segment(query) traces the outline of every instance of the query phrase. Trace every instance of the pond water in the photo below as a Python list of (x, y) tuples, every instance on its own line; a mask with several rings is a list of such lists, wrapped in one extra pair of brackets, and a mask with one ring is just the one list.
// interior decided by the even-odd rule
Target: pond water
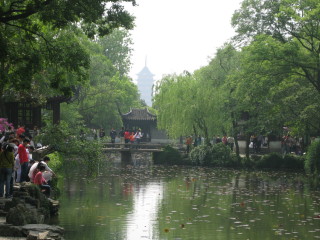
[(128, 165), (124, 166), (107, 164), (100, 168), (98, 176), (90, 179), (82, 168), (71, 168), (60, 182), (61, 195), (59, 199), (61, 206), (57, 224), (65, 228), (65, 240), (81, 239), (108, 240), (171, 239), (196, 240), (217, 239), (221, 240), (238, 239), (290, 239), (320, 239), (320, 193), (310, 189), (302, 174), (295, 173), (243, 171), (226, 169), (171, 166), (143, 165), (138, 166)]

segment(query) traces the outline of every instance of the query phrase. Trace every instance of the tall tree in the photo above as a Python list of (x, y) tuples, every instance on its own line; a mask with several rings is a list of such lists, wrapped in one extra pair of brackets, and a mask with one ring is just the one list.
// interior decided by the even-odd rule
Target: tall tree
[[(315, 0), (279, 0), (275, 1), (261, 0), (244, 0), (241, 9), (237, 10), (232, 19), (232, 23), (237, 32), (237, 39), (253, 41), (254, 39), (263, 48), (269, 48), (270, 59), (261, 54), (257, 60), (258, 64), (264, 61), (269, 61), (274, 67), (274, 71), (277, 75), (276, 69), (290, 71), (291, 75), (304, 78), (310, 82), (320, 95), (320, 30), (319, 26), (320, 22), (320, 8), (319, 1)], [(280, 69), (276, 66), (281, 66), (284, 68)]]
[[(135, 5), (135, 0), (116, 1), (109, 1), (95, 0), (91, 1), (81, 0), (62, 1), (42, 0), (24, 0), (20, 1), (11, 0), (0, 2), (0, 94), (2, 98), (7, 98), (9, 94), (3, 95), (9, 91), (16, 90), (15, 100), (19, 97), (21, 92), (33, 90), (33, 87), (39, 83), (47, 88), (56, 90), (61, 94), (70, 95), (75, 84), (81, 84), (88, 79), (87, 70), (89, 66), (89, 59), (88, 55), (79, 42), (75, 39), (73, 31), (80, 27), (89, 37), (102, 36), (108, 34), (115, 28), (122, 27), (130, 30), (133, 26), (133, 17), (124, 9), (123, 2), (129, 2)], [(3, 101), (0, 101), (0, 114), (3, 115), (4, 111)]]
[[(72, 111), (76, 109), (79, 115), (75, 113), (72, 115), (76, 116), (80, 116), (86, 126), (96, 128), (100, 128), (102, 127), (106, 129), (113, 127), (121, 127), (121, 119), (119, 113), (128, 111), (130, 107), (139, 106), (139, 96), (137, 87), (127, 76), (121, 76), (113, 64), (111, 60), (106, 57), (104, 53), (104, 47), (102, 46), (100, 41), (91, 41), (82, 35), (82, 42), (90, 55), (89, 81), (84, 86), (79, 88), (78, 99), (68, 106), (64, 106), (63, 111)], [(64, 117), (68, 117), (65, 113)]]
[(132, 40), (128, 31), (124, 29), (116, 29), (110, 34), (99, 39), (99, 42), (102, 47), (104, 51), (104, 54), (110, 59), (114, 66), (119, 72), (121, 76), (127, 75), (129, 73), (131, 65), (131, 57), (132, 47), (131, 49), (132, 43), (133, 45)]

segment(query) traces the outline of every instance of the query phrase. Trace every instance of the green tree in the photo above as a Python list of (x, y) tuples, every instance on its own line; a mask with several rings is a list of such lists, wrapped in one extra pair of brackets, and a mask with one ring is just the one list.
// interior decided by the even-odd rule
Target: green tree
[[(50, 0), (36, 1), (0, 1), (0, 95), (5, 99), (12, 95), (15, 100), (32, 96), (37, 102), (49, 94), (41, 94), (45, 88), (49, 93), (70, 95), (74, 86), (81, 84), (88, 79), (87, 70), (89, 66), (89, 56), (75, 37), (76, 29), (80, 27), (89, 37), (109, 34), (114, 28), (123, 27), (129, 29), (133, 27), (133, 17), (124, 9), (123, 2), (130, 2), (135, 6), (135, 0), (115, 1), (54, 1)], [(0, 101), (0, 114), (4, 115), (4, 101)]]
[[(102, 128), (121, 127), (121, 120), (119, 112), (124, 112), (128, 111), (130, 107), (134, 107), (139, 106), (139, 97), (137, 87), (126, 75), (120, 75), (110, 59), (105, 56), (103, 47), (100, 41), (92, 41), (83, 36), (82, 42), (90, 55), (89, 81), (83, 87), (79, 87), (77, 97), (70, 107), (64, 106), (63, 112), (66, 111), (71, 111), (75, 109), (83, 121), (84, 124), (89, 127)], [(67, 114), (62, 114), (62, 116), (67, 117)]]
[[(236, 138), (239, 131), (238, 126), (238, 118), (237, 105), (240, 103), (234, 98), (233, 93), (235, 88), (236, 80), (238, 80), (238, 74), (240, 67), (239, 53), (230, 43), (226, 43), (225, 45), (218, 49), (214, 58), (212, 58), (209, 64), (199, 70), (201, 85), (203, 94), (205, 94), (207, 100), (206, 105), (208, 111), (211, 119), (209, 127), (210, 131), (210, 134), (215, 135), (225, 134), (233, 136), (235, 138), (236, 152), (239, 156), (239, 151), (237, 138)], [(235, 78), (233, 82), (230, 76), (234, 75)]]
[(132, 50), (131, 46), (133, 45), (132, 40), (128, 31), (123, 29), (116, 29), (110, 34), (99, 39), (99, 42), (102, 47), (107, 58), (110, 59), (113, 64), (113, 65), (119, 72), (121, 76), (126, 75), (128, 75), (131, 65), (131, 61), (130, 59)]
[(195, 103), (195, 92), (197, 90), (194, 79), (191, 79), (191, 75), (185, 74), (187, 75), (169, 75), (164, 77), (161, 81), (156, 87), (156, 94), (154, 98), (154, 106), (158, 113), (158, 128), (166, 130), (169, 135), (174, 138), (178, 137), (182, 135), (190, 135), (191, 132), (193, 132), (193, 125), (194, 125), (192, 113), (193, 104)]
[(269, 117), (267, 118), (269, 123), (277, 124), (280, 130), (281, 124), (287, 124), (293, 129), (295, 133), (306, 134), (310, 132), (314, 134), (320, 132), (318, 111), (319, 101), (320, 86), (320, 33), (319, 29), (320, 17), (319, 13), (320, 9), (318, 1), (312, 0), (307, 0), (303, 1), (293, 0), (267, 1), (263, 0), (244, 0), (242, 6), (233, 16), (232, 23), (236, 30), (237, 34), (235, 38), (249, 47), (243, 49), (248, 53), (244, 60), (247, 71), (246, 74), (252, 77), (250, 81), (257, 83), (257, 78), (259, 81), (260, 89), (264, 89), (264, 95), (269, 91), (269, 95), (265, 100), (270, 103), (268, 107), (271, 111)]
[(245, 39), (254, 40), (258, 37), (258, 44), (263, 48), (269, 48), (269, 59), (261, 54), (258, 63), (265, 61), (269, 61), (275, 69), (272, 71), (280, 70), (278, 73), (285, 71), (290, 71), (291, 75), (302, 77), (309, 81), (320, 94), (320, 32), (319, 28), (320, 18), (320, 6), (317, 0), (282, 0), (278, 1), (258, 0), (244, 0), (241, 9), (236, 12), (233, 17), (232, 22), (238, 34), (238, 39)]

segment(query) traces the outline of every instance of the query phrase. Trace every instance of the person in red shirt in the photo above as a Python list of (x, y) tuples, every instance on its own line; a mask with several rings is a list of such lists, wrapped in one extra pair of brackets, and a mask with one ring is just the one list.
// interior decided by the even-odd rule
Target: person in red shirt
[(186, 147), (187, 145), (186, 153), (189, 153), (191, 149), (192, 141), (193, 140), (191, 136), (188, 136), (186, 140)]
[(28, 153), (26, 148), (30, 142), (30, 140), (26, 138), (23, 141), (23, 143), (19, 145), (18, 150), (19, 157), (21, 169), (21, 178), (20, 182), (24, 182), (27, 181), (28, 177), (28, 166), (29, 158)]
[(223, 138), (222, 137), (222, 141), (226, 146), (227, 144), (227, 136), (225, 134)]
[(129, 143), (130, 141), (130, 131), (128, 130), (126, 130), (124, 134), (125, 142), (125, 143)]
[(25, 131), (25, 130), (24, 126), (22, 126), (18, 128), (16, 132), (17, 137), (21, 137), (19, 136), (22, 135)]
[(133, 144), (135, 140), (135, 134), (133, 131), (130, 136), (130, 142)]
[(45, 166), (41, 164), (39, 164), (38, 169), (38, 171), (35, 176), (33, 182), (40, 187), (40, 189), (44, 191), (44, 193), (48, 198), (50, 195), (51, 189), (50, 184), (49, 186), (43, 176), (43, 172), (45, 171)]

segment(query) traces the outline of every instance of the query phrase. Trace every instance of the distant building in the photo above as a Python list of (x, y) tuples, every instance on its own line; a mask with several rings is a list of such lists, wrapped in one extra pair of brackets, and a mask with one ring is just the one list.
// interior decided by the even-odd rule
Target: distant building
[(142, 141), (144, 142), (161, 143), (166, 143), (168, 142), (168, 138), (166, 133), (162, 130), (158, 130), (157, 127), (157, 119), (156, 115), (150, 113), (147, 108), (142, 109), (138, 109), (132, 108), (134, 109), (130, 109), (130, 112), (123, 114), (121, 114), (123, 125), (126, 129), (131, 131), (135, 131), (140, 128), (143, 135)]
[(148, 106), (152, 106), (152, 89), (154, 82), (154, 78), (153, 80), (154, 73), (153, 75), (145, 64), (144, 68), (136, 75), (138, 76), (137, 81), (138, 88), (141, 95), (141, 99), (143, 99), (146, 103)]

